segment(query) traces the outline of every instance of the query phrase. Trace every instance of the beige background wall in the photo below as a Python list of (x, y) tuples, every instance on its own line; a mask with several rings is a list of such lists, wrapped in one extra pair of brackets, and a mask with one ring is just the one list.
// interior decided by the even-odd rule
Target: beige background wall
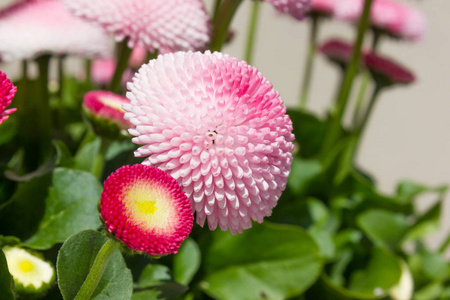
[[(412, 86), (396, 88), (382, 95), (372, 117), (358, 157), (359, 164), (374, 175), (383, 191), (389, 193), (394, 191), (396, 182), (405, 177), (432, 185), (450, 182), (450, 120), (449, 116), (450, 106), (450, 61), (448, 57), (450, 50), (449, 16), (450, 8), (450, 0), (409, 0), (405, 1), (421, 9), (428, 19), (428, 30), (425, 39), (419, 43), (399, 42), (388, 40), (381, 43), (381, 51), (414, 70), (418, 78), (418, 82)], [(300, 77), (304, 64), (307, 36), (307, 24), (279, 14), (267, 3), (262, 3), (261, 14), (253, 64), (268, 78), (279, 91), (287, 105), (296, 105), (298, 96)], [(329, 65), (320, 57), (316, 64), (310, 98), (310, 108), (319, 115), (324, 115), (326, 108), (335, 92), (338, 78), (336, 70)], [(224, 48), (224, 52), (243, 59), (247, 23), (251, 1), (245, 0), (232, 25), (236, 32), (236, 38), (232, 44)], [(353, 29), (347, 24), (336, 22), (326, 22), (322, 28), (320, 35), (321, 40), (334, 36), (353, 39)], [(431, 238), (431, 243), (434, 244), (450, 231), (450, 219), (445, 218), (441, 232)], [(424, 207), (430, 204), (429, 198), (425, 197), (418, 205)], [(446, 214), (450, 216), (450, 196), (445, 205)], [(213, 4), (214, 0), (204, 0), (209, 9)], [(12, 0), (0, 0), (1, 7)]]

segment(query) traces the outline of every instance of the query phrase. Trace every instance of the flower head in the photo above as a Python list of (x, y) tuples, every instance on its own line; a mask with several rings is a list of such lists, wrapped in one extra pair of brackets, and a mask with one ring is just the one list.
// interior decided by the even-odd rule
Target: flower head
[(163, 55), (143, 66), (128, 85), (130, 104), (122, 106), (127, 112), (124, 117), (137, 127), (129, 130), (130, 134), (134, 135), (133, 142), (143, 145), (134, 154), (138, 157), (147, 157), (143, 163), (156, 166), (172, 175), (180, 184), (188, 196), (196, 213), (198, 224), (203, 225), (207, 217), (210, 230), (214, 230), (217, 226), (234, 234), (250, 227), (252, 219), (261, 223), (264, 217), (270, 215), (286, 185), (292, 159), (293, 142), (292, 124), (282, 100), (267, 79), (260, 74), (256, 68), (225, 54), (207, 51), (203, 54), (199, 52), (178, 53)]
[(21, 294), (39, 294), (47, 290), (52, 284), (55, 278), (55, 272), (53, 267), (50, 263), (45, 261), (41, 258), (32, 254), (24, 249), (16, 247), (12, 247), (8, 248), (3, 249), (6, 258), (9, 271), (14, 279), (16, 291)]
[(404, 67), (395, 62), (388, 58), (382, 57), (378, 55), (371, 53), (366, 53), (363, 57), (364, 63), (378, 83), (383, 85), (388, 86), (395, 84), (409, 84), (415, 81), (415, 77), (413, 73)]
[[(91, 68), (91, 74), (93, 83), (102, 87), (106, 87), (110, 82), (114, 74), (116, 67), (116, 62), (114, 58), (99, 58), (92, 61)], [(124, 71), (121, 82), (124, 87), (128, 81), (132, 79), (133, 73), (129, 68)]]
[(319, 52), (326, 56), (329, 60), (337, 64), (342, 67), (346, 66), (350, 60), (353, 48), (351, 44), (338, 39), (331, 39), (323, 43), (319, 48)]
[(16, 111), (16, 108), (6, 109), (6, 107), (10, 105), (13, 98), (15, 94), (17, 89), (6, 76), (6, 74), (0, 71), (0, 124), (4, 121), (8, 119), (10, 114)]
[(74, 14), (103, 27), (107, 32), (112, 33), (117, 41), (121, 41), (128, 37), (128, 46), (131, 48), (138, 45), (150, 52), (157, 50), (161, 53), (182, 50), (194, 50), (203, 49), (209, 41), (210, 35), (210, 25), (208, 15), (201, 0), (64, 0)]
[(265, 0), (267, 1), (274, 5), (277, 10), (283, 13), (288, 13), (293, 17), (298, 20), (302, 20), (305, 16), (306, 13), (309, 8), (311, 0)]
[(310, 9), (310, 13), (314, 13), (324, 15), (333, 15), (335, 10), (336, 4), (337, 6), (338, 1), (334, 0), (311, 0)]
[[(418, 40), (424, 36), (426, 28), (426, 21), (424, 15), (418, 9), (396, 1), (390, 0), (374, 0), (371, 10), (371, 21), (372, 27), (391, 36), (408, 40)], [(359, 18), (362, 12), (364, 1), (362, 0), (340, 0), (336, 8), (336, 16), (341, 19), (353, 22), (356, 22)]]
[(30, 59), (42, 54), (66, 54), (91, 57), (98, 56), (107, 56), (110, 52), (110, 43), (108, 37), (103, 30), (72, 16), (61, 1), (57, 0), (31, 0), (18, 3), (6, 9), (0, 13), (0, 60), (7, 61), (22, 59)]
[(138, 164), (130, 166), (123, 166), (110, 175), (104, 183), (104, 190), (101, 196), (100, 211), (107, 230), (128, 247), (133, 250), (146, 253), (153, 256), (159, 256), (178, 252), (181, 243), (189, 234), (192, 228), (193, 218), (192, 210), (188, 198), (182, 191), (176, 180), (163, 171), (154, 167)]

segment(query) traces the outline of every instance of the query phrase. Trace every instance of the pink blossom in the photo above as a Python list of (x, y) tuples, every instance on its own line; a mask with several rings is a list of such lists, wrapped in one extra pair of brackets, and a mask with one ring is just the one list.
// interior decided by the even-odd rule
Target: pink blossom
[[(371, 11), (371, 22), (373, 27), (395, 37), (411, 40), (418, 40), (424, 36), (426, 28), (426, 21), (422, 12), (417, 9), (406, 4), (391, 0), (374, 0)], [(364, 1), (362, 0), (340, 0), (336, 8), (336, 16), (341, 19), (353, 22), (357, 22), (362, 12)]]
[(311, 0), (310, 8), (310, 12), (327, 15), (333, 15), (335, 10), (336, 4), (340, 1), (332, 0)]
[(17, 89), (11, 82), (7, 77), (6, 74), (0, 71), (0, 124), (9, 118), (9, 114), (10, 114), (16, 111), (16, 108), (6, 109), (6, 107), (10, 105), (15, 94)]
[(363, 57), (364, 63), (369, 70), (377, 80), (379, 84), (380, 83), (384, 85), (401, 84), (409, 84), (415, 82), (415, 77), (413, 73), (405, 67), (402, 66), (389, 58), (380, 56), (372, 53), (366, 53)]
[(265, 0), (275, 6), (275, 8), (279, 11), (283, 13), (288, 13), (295, 18), (295, 19), (300, 20), (304, 19), (306, 13), (309, 8), (311, 0)]
[(130, 166), (126, 165), (118, 169), (105, 180), (100, 202), (100, 211), (107, 230), (128, 247), (133, 250), (146, 253), (153, 256), (159, 256), (177, 253), (182, 241), (190, 234), (193, 223), (193, 215), (189, 200), (181, 190), (176, 180), (166, 173), (154, 167), (137, 164)]
[(30, 59), (42, 54), (65, 54), (76, 55), (86, 57), (105, 56), (109, 54), (111, 49), (109, 39), (103, 30), (72, 16), (61, 1), (55, 0), (31, 0), (15, 4), (0, 12), (0, 60), (7, 61), (22, 59)]
[(347, 42), (337, 39), (329, 39), (319, 47), (319, 52), (326, 56), (330, 60), (342, 66), (346, 66), (350, 60), (352, 53), (353, 49), (353, 45)]
[(131, 48), (138, 45), (150, 52), (157, 50), (161, 53), (182, 50), (197, 50), (205, 48), (210, 38), (210, 21), (202, 0), (82, 0), (63, 0), (75, 15), (99, 25), (114, 36), (118, 42), (128, 38), (128, 46)]
[[(96, 84), (100, 86), (107, 86), (110, 82), (113, 76), (116, 67), (116, 63), (115, 59), (111, 58), (100, 58), (92, 61), (91, 70), (92, 81)], [(122, 83), (125, 87), (126, 82), (130, 81), (133, 75), (132, 71), (130, 69), (126, 69), (122, 77)]]
[(199, 52), (181, 52), (163, 55), (142, 66), (128, 86), (127, 96), (131, 101), (130, 105), (124, 105), (125, 117), (136, 127), (129, 130), (134, 143), (142, 145), (134, 154), (138, 157), (146, 157), (143, 164), (152, 165), (166, 171), (178, 181), (189, 198), (196, 213), (197, 224), (203, 225), (207, 217), (210, 230), (214, 230), (217, 226), (234, 234), (252, 226), (251, 220), (262, 222), (264, 217), (269, 216), (286, 185), (292, 159), (293, 142), (292, 123), (280, 96), (267, 79), (260, 74), (256, 68), (225, 54), (207, 51), (203, 54)]

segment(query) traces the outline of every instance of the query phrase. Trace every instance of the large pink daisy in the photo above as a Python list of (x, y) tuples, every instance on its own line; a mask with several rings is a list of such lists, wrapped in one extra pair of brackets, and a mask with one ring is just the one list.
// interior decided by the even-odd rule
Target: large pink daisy
[(121, 41), (128, 37), (128, 44), (130, 48), (138, 45), (143, 47), (150, 52), (157, 50), (162, 53), (180, 50), (196, 50), (205, 48), (210, 39), (210, 25), (208, 15), (201, 0), (64, 0), (74, 14), (101, 26), (107, 31), (113, 34), (117, 41)]
[(270, 83), (256, 68), (226, 54), (205, 52), (164, 54), (142, 66), (128, 86), (131, 104), (122, 106), (127, 112), (124, 117), (137, 127), (129, 130), (135, 143), (143, 145), (134, 154), (139, 157), (146, 157), (144, 164), (156, 166), (169, 173), (179, 182), (191, 201), (197, 217), (197, 223), (203, 225), (207, 217), (210, 230), (218, 226), (223, 230), (228, 229), (234, 234), (250, 227), (252, 219), (261, 223), (264, 217), (269, 216), (286, 185), (292, 159), (293, 142), (292, 124), (282, 100)]

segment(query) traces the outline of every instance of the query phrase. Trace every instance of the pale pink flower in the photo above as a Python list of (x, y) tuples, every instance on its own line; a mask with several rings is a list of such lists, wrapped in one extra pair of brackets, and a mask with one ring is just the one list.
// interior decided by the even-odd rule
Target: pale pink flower
[(283, 13), (288, 13), (293, 17), (298, 20), (300, 20), (304, 19), (306, 13), (309, 8), (311, 0), (265, 0), (270, 3), (279, 11)]
[(136, 157), (146, 157), (143, 164), (155, 166), (167, 172), (178, 181), (189, 198), (196, 213), (197, 224), (203, 225), (207, 217), (210, 230), (214, 230), (217, 226), (234, 234), (252, 226), (251, 220), (262, 222), (263, 218), (270, 215), (286, 185), (292, 159), (293, 142), (292, 123), (280, 96), (267, 79), (260, 74), (256, 68), (225, 54), (205, 52), (181, 52), (163, 55), (142, 66), (128, 86), (127, 96), (132, 102), (128, 105), (122, 105), (126, 112), (125, 117), (136, 127), (129, 130), (134, 143), (144, 145), (134, 152)]
[[(426, 21), (423, 13), (419, 10), (406, 4), (391, 0), (374, 0), (371, 10), (371, 22), (373, 27), (395, 37), (411, 40), (416, 40), (420, 39), (424, 36), (426, 28)], [(356, 23), (360, 17), (364, 4), (364, 0), (340, 0), (335, 13), (338, 18)]]
[(129, 61), (129, 66), (134, 69), (138, 69), (142, 64), (146, 62), (147, 58), (147, 54), (148, 52), (143, 48), (139, 46), (135, 46), (131, 54)]
[(128, 46), (131, 48), (138, 45), (150, 52), (157, 50), (162, 53), (180, 50), (196, 50), (205, 48), (210, 38), (210, 24), (208, 15), (201, 0), (64, 0), (74, 14), (101, 26), (115, 37), (116, 41), (121, 41), (128, 37)]
[[(107, 86), (110, 82), (113, 76), (116, 67), (116, 63), (115, 59), (111, 58), (100, 58), (92, 61), (91, 67), (91, 71), (92, 81), (97, 85), (102, 86)], [(131, 80), (133, 73), (130, 69), (126, 69), (122, 77), (122, 84), (125, 86), (127, 82)]]
[(13, 98), (15, 94), (17, 89), (11, 82), (7, 77), (6, 74), (0, 71), (0, 125), (4, 121), (8, 119), (10, 114), (16, 111), (16, 108), (6, 109), (6, 107), (10, 105)]
[(107, 35), (103, 30), (92, 25), (71, 15), (62, 2), (57, 0), (32, 0), (18, 3), (0, 12), (0, 60), (5, 61), (34, 58), (39, 55), (44, 54), (65, 54), (76, 55), (85, 57), (106, 56), (111, 52), (111, 48), (109, 39)]

